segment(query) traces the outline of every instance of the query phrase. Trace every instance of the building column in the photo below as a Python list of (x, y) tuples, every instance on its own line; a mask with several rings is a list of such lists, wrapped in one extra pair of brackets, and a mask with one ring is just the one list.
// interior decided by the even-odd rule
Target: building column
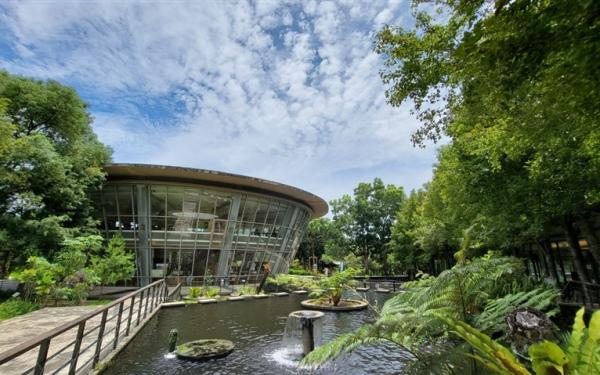
[(149, 222), (149, 210), (148, 185), (135, 185), (137, 196), (137, 220), (138, 226), (137, 230), (138, 242), (136, 258), (137, 258), (137, 270), (139, 286), (144, 286), (149, 284), (151, 280), (151, 254), (149, 236), (150, 231)]
[[(284, 251), (293, 233), (293, 228), (298, 216), (299, 212), (300, 211), (298, 207), (294, 207), (290, 218), (287, 213), (283, 225), (288, 226), (278, 254), (283, 254)], [(289, 264), (290, 259), (285, 260), (287, 264), (283, 261), (282, 257), (278, 257), (276, 262), (272, 270), (273, 274), (281, 273), (288, 270)], [(288, 256), (288, 257), (293, 252), (292, 250)]]
[(217, 279), (225, 278), (225, 284), (228, 283), (227, 277), (229, 276), (229, 266), (232, 254), (232, 245), (235, 232), (236, 223), (241, 200), (241, 194), (235, 194), (233, 197), (230, 207), (225, 235), (222, 248), (220, 252), (218, 266)]

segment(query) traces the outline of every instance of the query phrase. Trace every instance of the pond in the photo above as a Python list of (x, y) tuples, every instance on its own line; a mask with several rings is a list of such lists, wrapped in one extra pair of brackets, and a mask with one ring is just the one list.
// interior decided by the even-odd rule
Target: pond
[[(290, 296), (202, 305), (190, 305), (185, 307), (162, 309), (118, 356), (105, 373), (109, 375), (144, 374), (269, 374), (277, 375), (286, 374), (385, 374), (414, 373), (415, 368), (410, 354), (389, 343), (383, 343), (361, 348), (350, 354), (346, 354), (316, 371), (299, 370), (296, 362), (286, 357), (282, 345), (282, 340), (288, 314), (296, 310), (301, 310), (300, 301), (306, 297), (291, 294)], [(177, 328), (179, 332), (179, 343), (206, 338), (228, 339), (235, 343), (236, 350), (228, 357), (204, 362), (192, 362), (167, 356), (169, 330)], [(342, 313), (326, 312), (322, 322), (323, 326), (322, 338), (325, 343), (344, 333), (353, 331), (363, 324), (374, 321), (375, 313), (370, 310)], [(371, 303), (380, 305), (392, 295), (369, 293), (367, 297)]]

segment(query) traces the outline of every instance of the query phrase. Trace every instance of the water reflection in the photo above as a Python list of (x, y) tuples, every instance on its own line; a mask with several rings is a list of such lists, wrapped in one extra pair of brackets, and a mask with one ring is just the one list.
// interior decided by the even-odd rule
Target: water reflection
[[(285, 352), (281, 342), (288, 314), (293, 311), (301, 309), (300, 301), (306, 297), (293, 295), (286, 297), (273, 297), (269, 299), (221, 303), (210, 305), (191, 305), (186, 307), (162, 310), (117, 358), (114, 365), (105, 372), (110, 375), (139, 374), (291, 374), (394, 374), (403, 373), (410, 355), (393, 345), (384, 343), (362, 348), (335, 361), (316, 371), (302, 370), (297, 369), (297, 358)], [(205, 338), (220, 338), (233, 341), (236, 345), (236, 350), (226, 358), (204, 362), (195, 362), (167, 358), (169, 331), (173, 328), (179, 329), (179, 343)], [(355, 330), (362, 324), (372, 321), (376, 315), (368, 310), (340, 313), (327, 312), (323, 318), (322, 340), (326, 342), (341, 334)], [(391, 295), (369, 294), (369, 299), (380, 304)]]

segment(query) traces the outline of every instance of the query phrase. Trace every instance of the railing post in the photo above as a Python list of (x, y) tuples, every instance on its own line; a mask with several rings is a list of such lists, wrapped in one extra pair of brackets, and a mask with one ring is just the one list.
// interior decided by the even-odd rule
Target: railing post
[(125, 336), (128, 336), (130, 331), (131, 322), (133, 314), (133, 310), (135, 303), (135, 295), (133, 295), (130, 302), (128, 318), (127, 323), (126, 331)]
[(147, 292), (146, 298), (144, 312), (143, 318), (145, 319), (147, 314), (148, 306), (148, 304), (151, 298), (150, 294), (151, 290), (152, 289), (146, 289), (148, 293)]
[(122, 301), (119, 305), (118, 315), (117, 320), (115, 333), (115, 337), (113, 345), (113, 349), (117, 348), (120, 330), (121, 324), (122, 315), (124, 306), (124, 301)]
[(140, 322), (140, 319), (142, 307), (142, 303), (144, 292), (144, 290), (142, 290), (140, 294), (139, 302), (138, 306), (138, 310), (137, 321), (136, 326), (138, 326)]
[(41, 343), (39, 347), (38, 355), (35, 367), (34, 374), (35, 375), (41, 375), (44, 373), (44, 369), (47, 358), (48, 351), (50, 343), (50, 337), (42, 342)]
[(94, 356), (93, 361), (92, 367), (95, 367), (98, 362), (99, 362), (100, 358), (101, 351), (104, 332), (107, 318), (108, 309), (107, 309), (103, 311), (99, 330), (97, 343), (96, 344), (96, 348)]
[(157, 295), (158, 295), (156, 288), (156, 285), (152, 287), (152, 300), (151, 311), (153, 311), (156, 306)]
[(80, 352), (79, 353), (82, 341), (85, 328), (86, 321), (82, 321), (79, 325), (75, 342), (71, 359), (69, 370), (69, 375), (75, 375), (77, 368), (77, 364)]

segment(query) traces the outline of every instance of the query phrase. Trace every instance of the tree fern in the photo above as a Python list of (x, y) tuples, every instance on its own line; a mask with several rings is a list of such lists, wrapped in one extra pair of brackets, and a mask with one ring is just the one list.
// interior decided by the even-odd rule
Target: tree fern
[[(531, 359), (531, 366), (536, 375), (553, 375), (557, 374), (570, 375), (583, 375), (600, 374), (600, 311), (596, 311), (592, 316), (587, 329), (583, 320), (584, 312), (584, 307), (577, 312), (570, 339), (567, 344), (566, 354), (558, 344), (546, 340), (529, 346), (529, 355)], [(491, 371), (500, 374), (526, 375), (531, 373), (512, 354), (508, 349), (498, 343), (482, 332), (464, 322), (441, 316), (439, 317), (451, 328), (454, 333), (472, 346), (476, 351), (477, 355), (468, 355), (479, 361)]]
[(530, 285), (524, 276), (524, 266), (520, 260), (510, 257), (492, 257), (486, 256), (456, 266), (443, 272), (437, 277), (427, 277), (420, 281), (405, 284), (406, 291), (393, 297), (385, 303), (376, 322), (368, 326), (364, 326), (356, 332), (341, 336), (332, 342), (316, 349), (303, 362), (307, 364), (317, 365), (334, 358), (344, 352), (348, 352), (361, 345), (365, 345), (381, 340), (386, 340), (411, 350), (417, 349), (446, 335), (445, 324), (437, 317), (442, 316), (457, 320), (470, 322), (485, 309), (487, 300), (499, 298), (514, 290), (520, 291)]
[(504, 318), (512, 311), (517, 308), (526, 306), (535, 308), (544, 312), (550, 317), (555, 315), (558, 311), (556, 301), (561, 292), (557, 289), (546, 285), (529, 291), (524, 291), (510, 294), (491, 300), (487, 303), (483, 312), (474, 319), (474, 324), (483, 331), (489, 334), (506, 331), (506, 325)]

